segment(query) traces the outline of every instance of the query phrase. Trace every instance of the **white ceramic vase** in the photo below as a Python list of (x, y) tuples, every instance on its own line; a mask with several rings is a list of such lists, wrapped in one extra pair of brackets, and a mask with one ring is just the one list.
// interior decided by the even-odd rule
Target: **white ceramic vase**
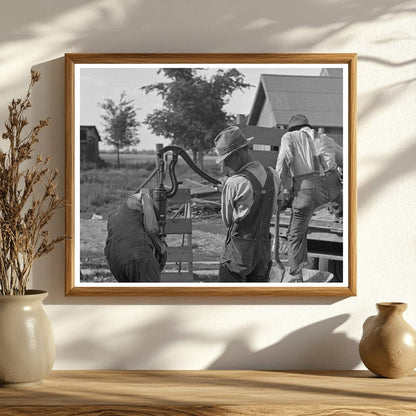
[(52, 368), (55, 358), (55, 344), (51, 324), (44, 310), (42, 302), (48, 295), (47, 291), (33, 290), (28, 290), (25, 295), (10, 295), (0, 296), (0, 386), (5, 387), (22, 386), (39, 384), (49, 373)]

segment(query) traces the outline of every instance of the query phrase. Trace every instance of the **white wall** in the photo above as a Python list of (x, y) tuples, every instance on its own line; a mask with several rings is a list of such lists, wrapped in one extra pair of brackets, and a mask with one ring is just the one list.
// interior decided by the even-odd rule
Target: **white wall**
[[(239, 299), (179, 298), (64, 298), (64, 246), (37, 262), (34, 270), (34, 286), (51, 292), (44, 306), (52, 321), (57, 345), (56, 369), (205, 369), (209, 368), (322, 369), (340, 369), (363, 368), (357, 351), (364, 319), (375, 312), (375, 303), (379, 301), (401, 301), (410, 303), (405, 318), (416, 328), (415, 270), (416, 228), (414, 214), (416, 206), (416, 149), (415, 86), (416, 82), (415, 5), (413, 1), (389, 0), (312, 0), (308, 1), (244, 0), (176, 0), (99, 0), (35, 1), (16, 0), (2, 3), (0, 19), (0, 120), (5, 120), (8, 100), (24, 94), (31, 66), (42, 72), (42, 81), (37, 84), (33, 101), (35, 119), (50, 116), (54, 124), (42, 132), (40, 151), (50, 155), (59, 171), (64, 172), (64, 76), (63, 53), (71, 52), (358, 52), (358, 126), (357, 137), (358, 187), (358, 296), (351, 298), (245, 298)], [(62, 211), (54, 220), (55, 231), (64, 233), (64, 216)], [(63, 195), (63, 174), (60, 189)]]

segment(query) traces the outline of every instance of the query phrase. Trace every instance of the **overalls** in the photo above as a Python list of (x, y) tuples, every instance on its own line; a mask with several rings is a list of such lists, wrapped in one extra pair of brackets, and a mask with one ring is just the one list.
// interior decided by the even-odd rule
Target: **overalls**
[(105, 249), (105, 253), (109, 266), (110, 270), (118, 282), (160, 282), (160, 266), (154, 254), (154, 246), (150, 238), (146, 233), (143, 222), (143, 212), (130, 209), (125, 201), (115, 213), (109, 216), (107, 226), (108, 232)]
[(222, 256), (220, 261), (219, 278), (219, 282), (268, 282), (271, 265), (271, 247), (270, 224), (271, 218), (273, 214), (273, 204), (275, 196), (275, 189), (272, 171), (266, 168), (267, 178), (263, 188), (259, 181), (250, 171), (246, 170), (239, 174), (249, 180), (253, 189), (254, 197), (253, 204), (248, 215), (238, 222), (234, 222), (229, 228), (227, 234)]

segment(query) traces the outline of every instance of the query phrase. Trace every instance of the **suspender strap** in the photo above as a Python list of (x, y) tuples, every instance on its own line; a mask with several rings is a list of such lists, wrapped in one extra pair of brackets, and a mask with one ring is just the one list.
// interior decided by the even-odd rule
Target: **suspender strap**
[(254, 236), (266, 233), (267, 228), (267, 235), (268, 235), (273, 206), (273, 200), (275, 195), (273, 175), (270, 169), (266, 169), (267, 177), (263, 188), (258, 180), (248, 169), (240, 174), (250, 181), (253, 188), (253, 203), (248, 215), (238, 222), (233, 225), (233, 231), (237, 231), (241, 234), (250, 234)]

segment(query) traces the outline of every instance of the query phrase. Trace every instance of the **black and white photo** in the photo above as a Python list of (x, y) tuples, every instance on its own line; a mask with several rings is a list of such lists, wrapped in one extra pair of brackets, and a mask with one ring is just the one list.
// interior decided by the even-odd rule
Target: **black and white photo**
[(183, 295), (350, 296), (355, 294), (355, 54), (307, 55), (203, 55), (154, 55), (66, 54), (66, 170), (67, 232), (71, 237), (66, 246), (67, 260), (66, 292), (70, 295), (99, 295), (174, 296)]

